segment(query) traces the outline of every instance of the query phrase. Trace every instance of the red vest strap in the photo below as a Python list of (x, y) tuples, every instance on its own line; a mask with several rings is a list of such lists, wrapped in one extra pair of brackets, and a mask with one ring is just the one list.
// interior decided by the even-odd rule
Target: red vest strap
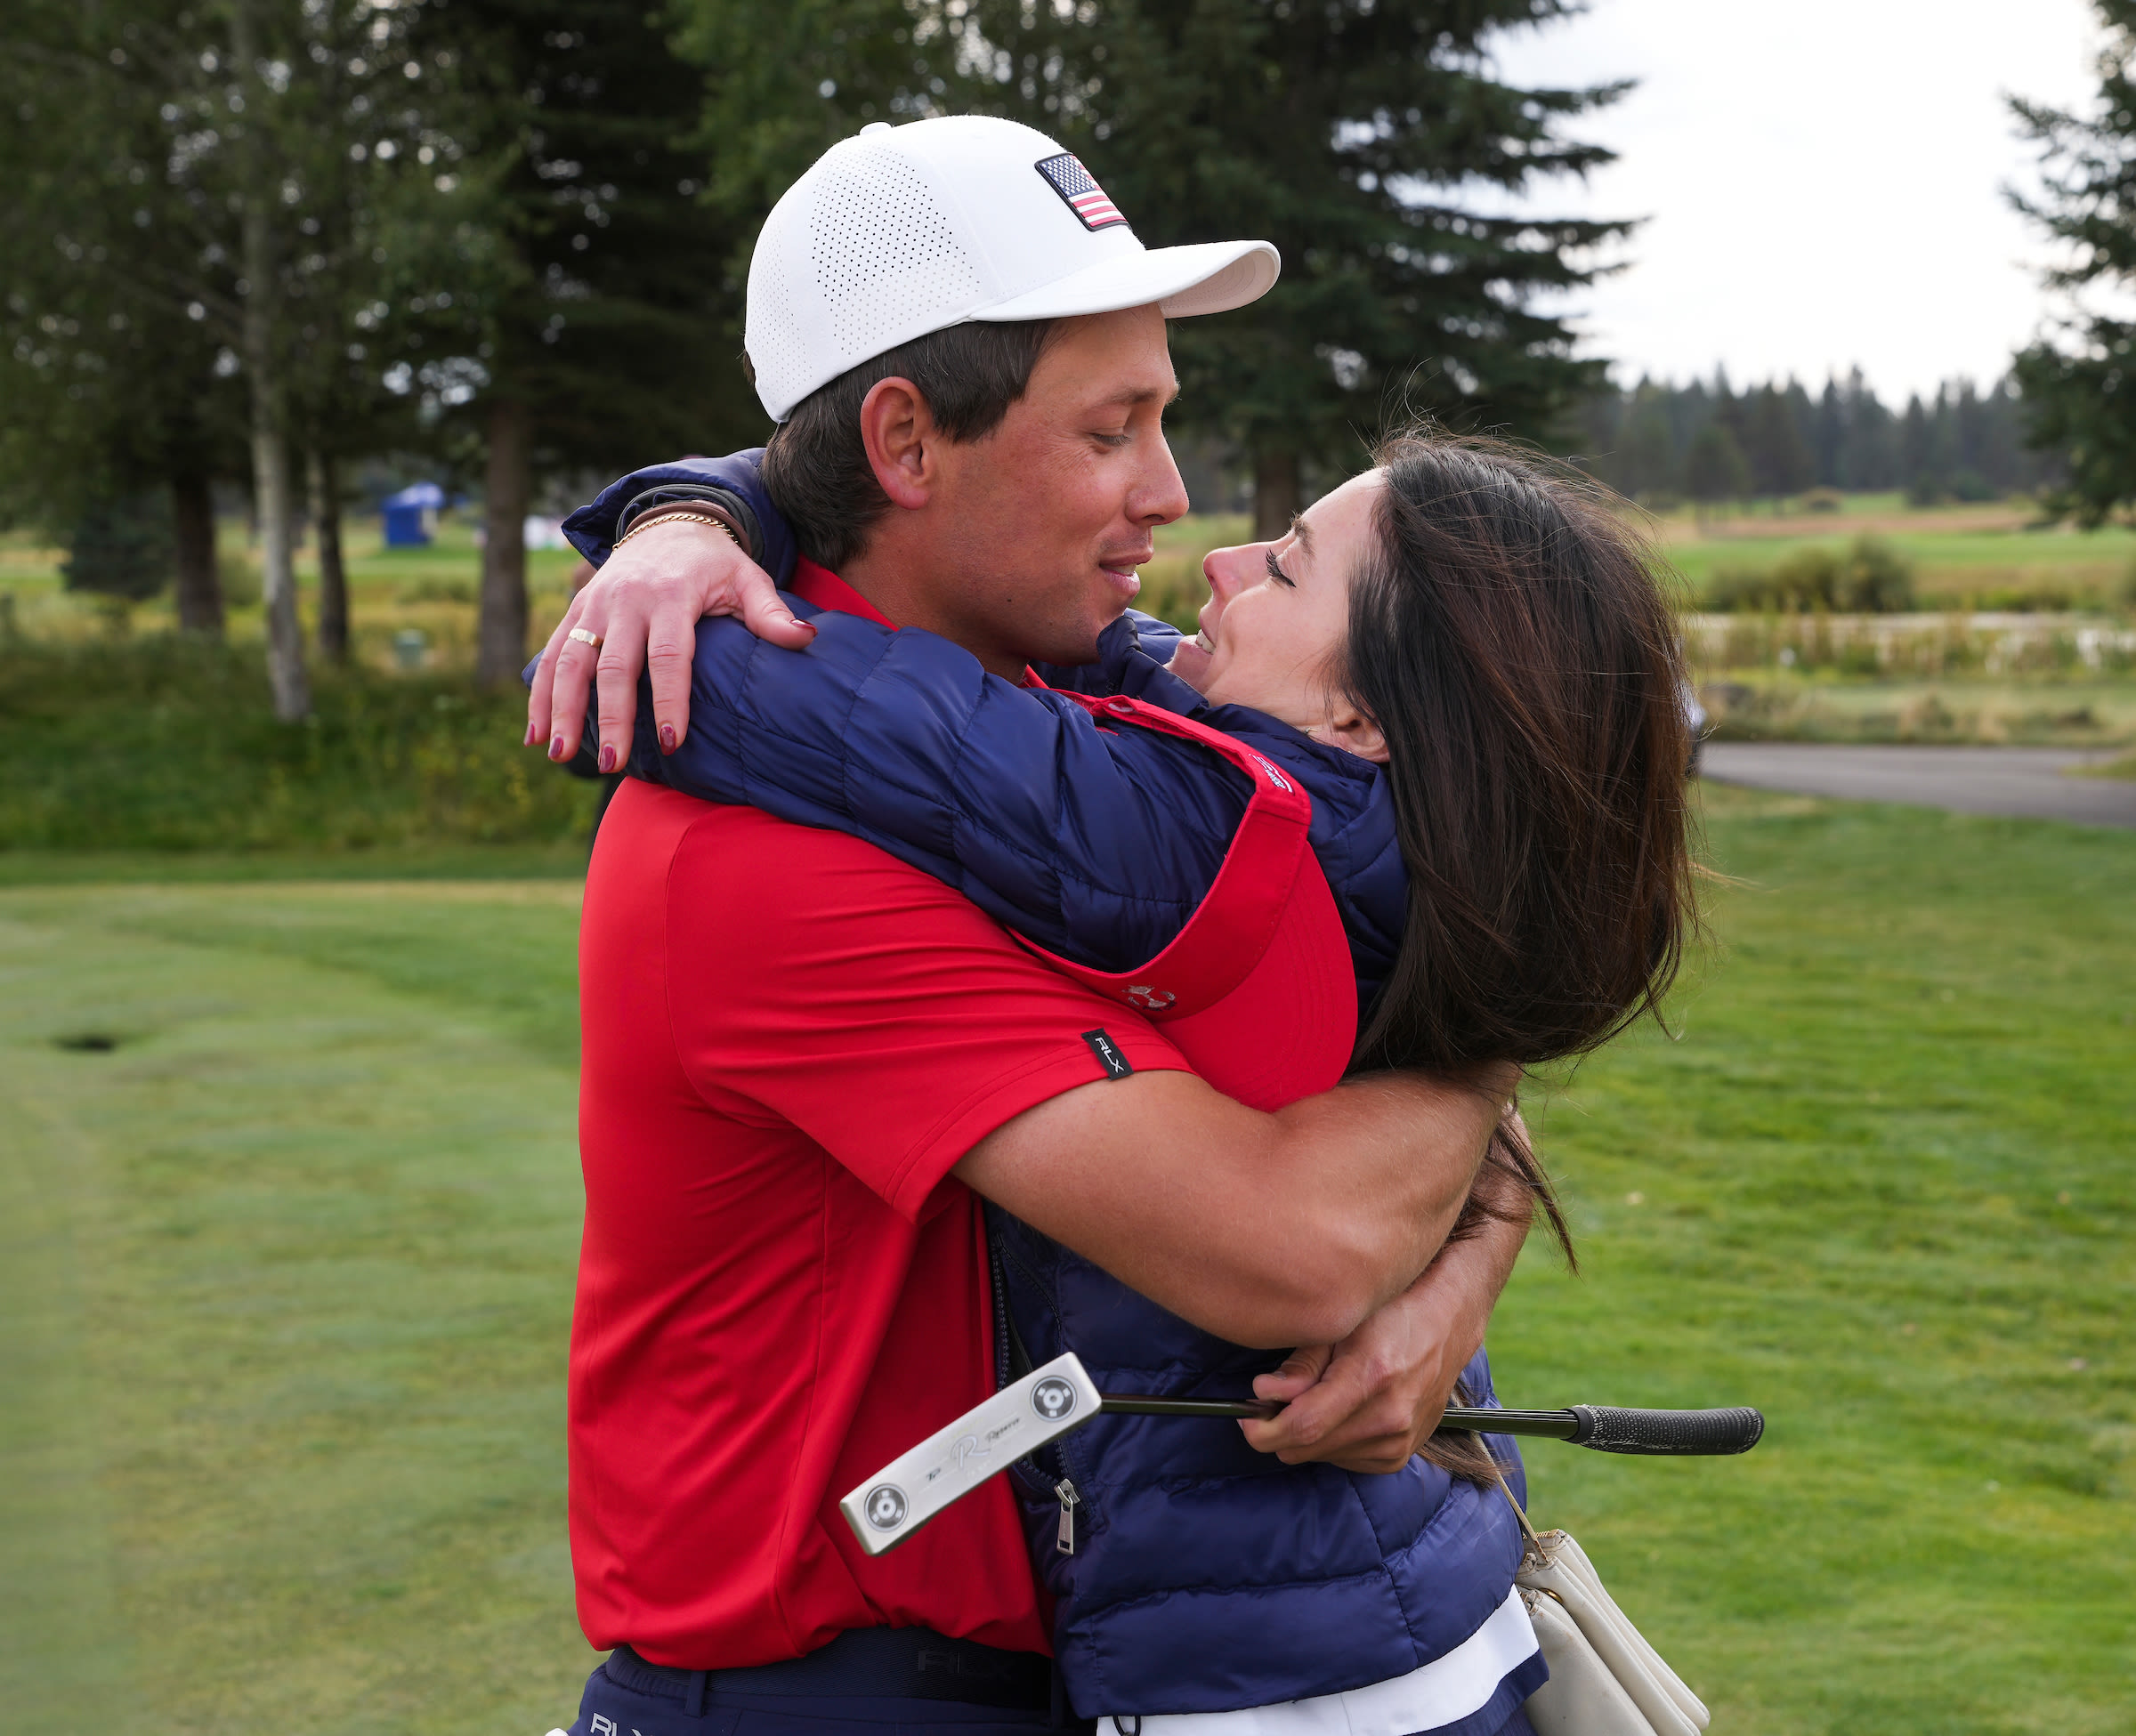
[(1252, 779), (1253, 793), (1213, 885), (1184, 928), (1158, 957), (1133, 972), (1103, 973), (1024, 944), (1056, 969), (1160, 1021), (1203, 1011), (1235, 990), (1258, 964), (1289, 905), (1302, 862), (1319, 873), (1307, 851), (1311, 799), (1295, 781), (1263, 755), (1231, 736), (1155, 706), (1123, 697), (1101, 698), (1068, 693), (1108, 728), (1126, 723), (1197, 743), (1221, 755)]

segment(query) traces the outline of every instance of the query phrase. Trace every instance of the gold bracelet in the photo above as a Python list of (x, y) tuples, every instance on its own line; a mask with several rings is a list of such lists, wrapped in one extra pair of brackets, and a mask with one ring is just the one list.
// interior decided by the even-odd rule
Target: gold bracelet
[(611, 547), (617, 549), (653, 523), (670, 521), (687, 520), (714, 526), (724, 531), (739, 547), (742, 547), (741, 538), (732, 524), (708, 507), (691, 503), (679, 503), (673, 505), (656, 506), (640, 516)]

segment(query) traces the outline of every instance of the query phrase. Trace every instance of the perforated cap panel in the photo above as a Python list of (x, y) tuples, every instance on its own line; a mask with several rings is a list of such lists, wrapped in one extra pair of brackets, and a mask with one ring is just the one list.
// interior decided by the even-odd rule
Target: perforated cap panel
[(833, 343), (851, 366), (897, 343), (910, 327), (915, 315), (973, 303), (980, 294), (979, 278), (925, 182), (897, 154), (866, 146), (827, 160), (816, 187), (810, 228), (810, 256), (816, 288), (825, 301)]
[[(783, 392), (789, 383), (805, 375), (810, 365), (809, 346), (798, 319), (787, 277), (778, 271), (759, 272), (753, 268), (748, 280), (745, 344), (760, 395)], [(783, 238), (777, 232), (790, 229), (796, 222), (793, 206), (782, 204), (768, 218), (758, 244), (758, 253), (775, 256)]]

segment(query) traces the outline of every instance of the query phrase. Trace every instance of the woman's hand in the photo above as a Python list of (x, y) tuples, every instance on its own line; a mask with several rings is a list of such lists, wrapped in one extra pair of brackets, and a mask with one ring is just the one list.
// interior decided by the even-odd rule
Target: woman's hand
[[(760, 638), (789, 649), (805, 649), (815, 639), (815, 627), (795, 618), (780, 598), (773, 582), (723, 530), (700, 521), (678, 519), (652, 524), (617, 551), (574, 599), (544, 649), (530, 694), (527, 745), (546, 741), (552, 760), (568, 760), (577, 752), (584, 730), (589, 687), (598, 675), (599, 770), (611, 772), (627, 762), (632, 746), (639, 673), (650, 666), (657, 735), (663, 753), (672, 753), (688, 731), (690, 676), (698, 619), (710, 615), (736, 615)], [(593, 636), (598, 648), (570, 635), (576, 627)]]
[(1347, 1470), (1380, 1474), (1398, 1471), (1435, 1430), (1461, 1371), (1483, 1343), (1491, 1314), (1525, 1237), (1526, 1223), (1487, 1220), (1479, 1234), (1445, 1247), (1414, 1284), (1337, 1344), (1300, 1347), (1276, 1371), (1255, 1379), (1256, 1397), (1289, 1402), (1274, 1418), (1241, 1423), (1249, 1444), (1289, 1464), (1327, 1462)]

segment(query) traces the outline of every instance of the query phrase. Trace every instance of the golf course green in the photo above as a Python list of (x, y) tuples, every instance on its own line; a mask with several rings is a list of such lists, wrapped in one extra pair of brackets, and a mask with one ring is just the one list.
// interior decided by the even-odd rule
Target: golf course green
[[(0, 1695), (22, 1730), (264, 1736), (542, 1732), (568, 1719), (591, 1656), (574, 1622), (563, 1523), (562, 1381), (579, 1204), (574, 1144), (576, 883), (557, 879), (36, 881), (36, 859), (14, 856), (0, 898)], [(1670, 1463), (1531, 1447), (1533, 1514), (1577, 1534), (1627, 1611), (1714, 1710), (1716, 1736), (2121, 1736), (2136, 1716), (2136, 835), (1709, 790), (1711, 934), (1661, 1032), (1645, 1029), (1528, 1099), (1571, 1207), (1584, 1272), (1568, 1277), (1538, 1241), (1505, 1298), (1493, 1341), (1501, 1394), (1511, 1404), (1759, 1405), (1770, 1425), (1747, 1458)]]

